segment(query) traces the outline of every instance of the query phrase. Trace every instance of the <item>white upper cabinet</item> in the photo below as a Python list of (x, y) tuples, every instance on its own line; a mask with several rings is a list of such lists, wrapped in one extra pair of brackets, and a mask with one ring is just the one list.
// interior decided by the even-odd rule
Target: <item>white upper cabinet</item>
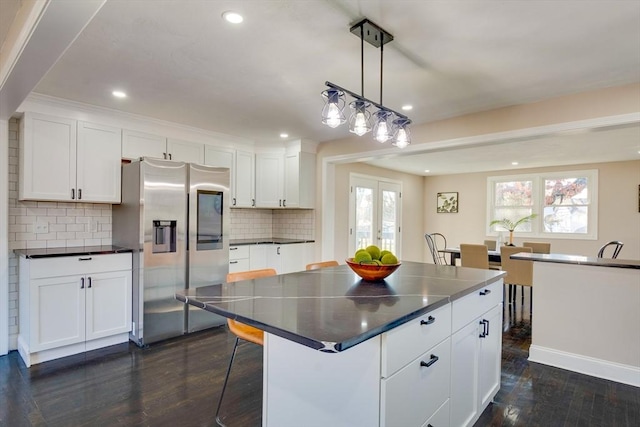
[(204, 164), (205, 160), (205, 148), (204, 144), (168, 138), (167, 143), (167, 155), (168, 159), (191, 163)]
[(316, 155), (308, 152), (294, 151), (296, 152), (288, 152), (285, 156), (284, 181), (284, 197), (283, 206), (289, 208), (315, 208), (315, 188), (316, 166)]
[(20, 161), (19, 200), (75, 201), (80, 202), (120, 203), (120, 179), (121, 129), (68, 119), (25, 112), (21, 125), (19, 157)]
[(232, 207), (256, 207), (255, 192), (255, 160), (254, 153), (247, 151), (237, 150), (235, 154), (235, 167), (232, 173), (234, 183), (232, 192), (233, 194)]
[(284, 169), (283, 165), (284, 161), (282, 154), (278, 153), (260, 153), (256, 155), (256, 185), (255, 190), (257, 208), (282, 208), (284, 199), (283, 184)]
[(135, 131), (127, 130), (123, 130), (122, 143), (122, 157), (128, 159), (134, 160), (143, 157), (166, 158), (166, 146), (167, 142), (165, 137)]

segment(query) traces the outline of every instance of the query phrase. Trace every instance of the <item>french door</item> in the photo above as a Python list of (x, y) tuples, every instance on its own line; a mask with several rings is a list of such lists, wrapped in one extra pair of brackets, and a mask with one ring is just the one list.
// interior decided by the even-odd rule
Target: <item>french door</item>
[(396, 182), (380, 180), (375, 178), (352, 174), (350, 178), (350, 190), (349, 251), (350, 257), (357, 249), (364, 248), (370, 245), (376, 245), (382, 250), (390, 250), (400, 259), (401, 219), (401, 184)]

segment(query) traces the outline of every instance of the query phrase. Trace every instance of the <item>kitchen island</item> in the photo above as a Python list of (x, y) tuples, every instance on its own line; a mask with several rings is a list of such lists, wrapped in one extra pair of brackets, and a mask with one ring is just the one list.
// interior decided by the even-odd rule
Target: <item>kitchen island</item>
[(405, 262), (382, 283), (363, 282), (345, 265), (306, 272), (294, 273), (247, 281), (218, 284), (176, 294), (176, 298), (198, 307), (265, 330), (263, 398), (263, 426), (385, 426), (472, 425), (498, 391), (500, 383), (502, 280), (504, 272)]
[(513, 259), (529, 260), (534, 262), (532, 339), (528, 360), (640, 387), (640, 289), (640, 260), (609, 259), (561, 254), (533, 254), (521, 253), (512, 255)]

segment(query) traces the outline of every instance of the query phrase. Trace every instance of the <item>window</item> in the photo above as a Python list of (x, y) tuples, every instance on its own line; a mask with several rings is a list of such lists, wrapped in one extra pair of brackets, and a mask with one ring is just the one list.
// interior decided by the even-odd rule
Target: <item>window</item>
[(522, 224), (516, 229), (516, 233), (530, 237), (536, 237), (582, 239), (597, 239), (597, 170), (554, 172), (524, 175), (493, 177), (488, 178), (488, 206), (487, 235), (497, 235), (502, 229), (488, 226), (492, 220), (505, 218), (514, 221), (532, 214), (538, 215), (533, 220)]

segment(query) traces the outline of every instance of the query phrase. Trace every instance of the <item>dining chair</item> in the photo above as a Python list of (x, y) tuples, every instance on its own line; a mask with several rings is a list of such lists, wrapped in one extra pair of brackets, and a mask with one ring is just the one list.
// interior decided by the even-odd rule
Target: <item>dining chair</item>
[(551, 244), (547, 242), (523, 242), (522, 246), (524, 247), (528, 247), (532, 248), (532, 253), (545, 254), (550, 254), (550, 248)]
[[(496, 240), (484, 240), (484, 245), (486, 245), (489, 251), (496, 251)], [(501, 263), (496, 261), (493, 261), (489, 260), (489, 268), (492, 269), (500, 270), (501, 268)]]
[(612, 248), (613, 250), (612, 254), (610, 258), (612, 259), (616, 259), (624, 245), (622, 242), (618, 241), (610, 241), (601, 247), (598, 252), (597, 257), (600, 258), (605, 258), (605, 251), (609, 249), (607, 248)]
[[(226, 374), (218, 404), (216, 410), (215, 416), (216, 422), (220, 427), (225, 427), (219, 417), (219, 413), (221, 405), (228, 381), (229, 377), (240, 339), (262, 346), (264, 345), (264, 332), (260, 329), (236, 321), (232, 319), (227, 319), (228, 328), (236, 337), (231, 357)], [(278, 274), (274, 269), (268, 268), (266, 269), (253, 270), (230, 273), (227, 274), (226, 281), (230, 283), (240, 281), (272, 276)]]
[(446, 239), (444, 235), (440, 233), (427, 233), (424, 235), (434, 264), (441, 265), (448, 265), (444, 252), (438, 252), (442, 249), (446, 249), (447, 245)]
[(306, 271), (313, 270), (329, 267), (338, 266), (339, 264), (337, 261), (333, 260), (329, 261), (319, 262), (310, 263), (306, 265)]
[(482, 269), (489, 269), (488, 250), (486, 245), (472, 244), (460, 244), (461, 266)]
[(504, 246), (500, 249), (501, 253), (502, 269), (508, 273), (504, 278), (504, 284), (509, 286), (508, 295), (509, 304), (515, 303), (517, 291), (517, 286), (522, 286), (522, 304), (524, 304), (524, 286), (530, 287), (530, 313), (532, 309), (533, 265), (533, 261), (510, 259), (511, 255), (522, 252), (529, 253), (533, 253), (532, 247)]

